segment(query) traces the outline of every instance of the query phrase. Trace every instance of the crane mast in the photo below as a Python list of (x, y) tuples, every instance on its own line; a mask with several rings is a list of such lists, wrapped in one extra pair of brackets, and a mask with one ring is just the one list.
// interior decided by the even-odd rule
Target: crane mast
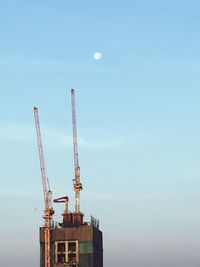
[(45, 266), (43, 267), (49, 267), (51, 266), (50, 257), (50, 238), (51, 224), (52, 216), (54, 213), (54, 211), (52, 207), (52, 195), (51, 191), (49, 187), (48, 179), (46, 175), (45, 165), (43, 152), (43, 148), (41, 135), (39, 119), (38, 108), (34, 106), (34, 111), (35, 123), (37, 139), (38, 148), (39, 156), (40, 166), (42, 181), (44, 200), (44, 217), (43, 215), (44, 221), (44, 246), (45, 262)]
[(73, 179), (74, 183), (75, 199), (75, 213), (80, 213), (80, 192), (82, 189), (82, 185), (80, 181), (80, 168), (78, 158), (78, 151), (77, 136), (76, 117), (75, 98), (75, 90), (73, 89), (71, 89), (71, 93), (72, 111), (72, 117), (73, 135), (73, 141), (74, 159), (74, 166), (75, 178)]

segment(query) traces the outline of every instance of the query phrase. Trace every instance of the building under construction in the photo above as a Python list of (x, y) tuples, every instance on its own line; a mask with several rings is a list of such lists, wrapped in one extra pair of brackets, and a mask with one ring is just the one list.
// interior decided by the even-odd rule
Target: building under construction
[(64, 203), (65, 207), (62, 215), (63, 219), (59, 224), (53, 225), (52, 220), (54, 212), (52, 205), (51, 192), (45, 170), (42, 141), (40, 129), (38, 110), (35, 106), (34, 110), (35, 120), (37, 138), (41, 172), (43, 188), (45, 209), (44, 210), (44, 225), (40, 229), (40, 267), (103, 267), (103, 246), (102, 233), (99, 229), (99, 221), (92, 217), (90, 222), (85, 222), (83, 213), (80, 210), (80, 192), (82, 189), (82, 185), (80, 181), (80, 169), (78, 159), (77, 132), (76, 125), (75, 98), (75, 93), (73, 89), (71, 90), (72, 108), (73, 141), (74, 155), (74, 176), (73, 183), (75, 195), (75, 211), (71, 213), (68, 209), (68, 197), (66, 196), (54, 199), (54, 203)]
[[(99, 230), (98, 225), (96, 225), (92, 223), (72, 224), (62, 224), (61, 226), (57, 227), (51, 229), (51, 253), (50, 255), (51, 267), (62, 267), (66, 266), (81, 267), (103, 267), (103, 260), (102, 237), (102, 232)], [(41, 253), (40, 258), (40, 266), (43, 267), (45, 266), (45, 239), (44, 226), (40, 230), (40, 249)], [(72, 216), (75, 214), (71, 214)]]

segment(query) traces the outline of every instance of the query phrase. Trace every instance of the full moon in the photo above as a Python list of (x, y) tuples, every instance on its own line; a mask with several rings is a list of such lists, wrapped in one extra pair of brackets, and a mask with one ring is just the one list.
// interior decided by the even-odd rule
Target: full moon
[(100, 52), (96, 52), (93, 54), (93, 58), (96, 60), (100, 60), (102, 58), (102, 54)]

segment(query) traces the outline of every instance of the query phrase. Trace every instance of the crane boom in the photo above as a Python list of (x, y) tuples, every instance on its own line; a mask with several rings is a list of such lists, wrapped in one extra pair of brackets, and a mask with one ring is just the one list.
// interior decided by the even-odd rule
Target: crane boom
[(75, 98), (75, 90), (73, 89), (71, 89), (71, 93), (72, 111), (72, 117), (73, 135), (73, 140), (74, 158), (74, 163), (75, 177), (73, 181), (74, 181), (75, 199), (75, 213), (80, 213), (80, 192), (82, 189), (82, 185), (80, 181), (80, 168), (78, 158), (78, 151), (77, 136), (76, 117)]
[(39, 119), (38, 109), (39, 108), (35, 107), (34, 108), (35, 124), (36, 128), (37, 140), (39, 156), (40, 166), (42, 181), (43, 189), (44, 201), (45, 205), (45, 209), (47, 209), (49, 205), (49, 202), (47, 196), (48, 196), (47, 181), (45, 167), (43, 152), (43, 148), (41, 135)]
[(41, 135), (39, 119), (38, 108), (34, 106), (34, 112), (36, 131), (38, 148), (39, 156), (40, 166), (42, 181), (44, 200), (44, 206), (45, 206), (43, 219), (44, 217), (44, 245), (45, 263), (45, 267), (50, 267), (50, 239), (51, 222), (52, 216), (54, 213), (52, 206), (51, 192), (49, 187), (49, 183), (48, 179), (46, 175), (44, 159), (43, 150), (42, 140)]

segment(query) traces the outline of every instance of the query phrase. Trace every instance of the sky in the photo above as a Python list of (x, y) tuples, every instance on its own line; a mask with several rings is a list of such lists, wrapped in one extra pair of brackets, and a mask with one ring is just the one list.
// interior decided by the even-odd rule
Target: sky
[[(0, 266), (32, 267), (39, 266), (39, 228), (43, 223), (43, 198), (33, 112), (33, 107), (38, 106), (39, 112), (46, 167), (54, 199), (68, 194), (70, 201), (70, 209), (74, 211), (72, 134), (70, 88), (76, 89), (77, 118), (79, 159), (81, 170), (81, 179), (84, 189), (81, 193), (81, 209), (85, 215), (85, 220), (89, 222), (91, 214), (99, 219), (104, 241), (104, 267), (121, 267), (125, 266), (146, 267), (197, 267), (200, 263), (200, 215), (199, 211), (200, 195), (200, 69), (200, 2), (196, 0), (164, 0), (84, 1), (9, 0), (1, 1), (0, 18), (0, 156), (1, 184), (0, 188), (1, 214), (0, 226), (1, 230), (0, 259)], [(61, 222), (62, 205), (55, 205), (56, 213), (53, 220)], [(100, 52), (103, 57), (97, 61), (93, 58), (94, 52)]]

